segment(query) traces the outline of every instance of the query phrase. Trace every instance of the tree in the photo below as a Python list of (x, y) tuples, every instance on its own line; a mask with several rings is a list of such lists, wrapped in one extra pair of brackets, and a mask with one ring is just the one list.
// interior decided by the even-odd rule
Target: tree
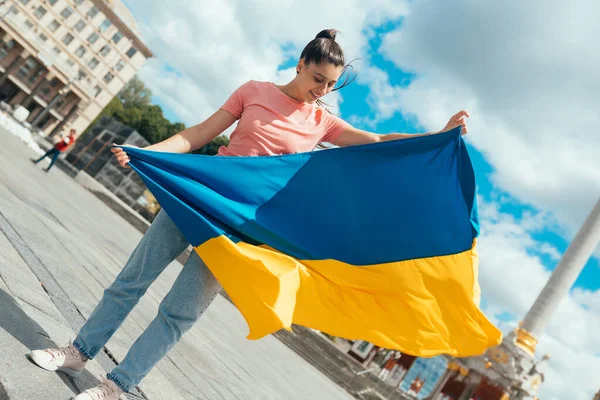
[(151, 90), (135, 75), (126, 84), (117, 95), (118, 98), (126, 108), (133, 107), (141, 108), (144, 106), (150, 105), (152, 94)]
[[(164, 117), (162, 109), (159, 105), (151, 104), (152, 93), (138, 77), (134, 76), (112, 100), (106, 106), (92, 123), (90, 127), (94, 125), (102, 116), (109, 116), (126, 125), (131, 127), (152, 144), (162, 141), (185, 129), (185, 125), (181, 122), (172, 123)], [(220, 146), (229, 144), (229, 140), (225, 137), (218, 137), (202, 148), (195, 151), (194, 153), (212, 155), (216, 154)]]
[(224, 136), (219, 136), (199, 149), (193, 152), (194, 154), (213, 155), (217, 154), (218, 150), (221, 146), (225, 146), (229, 143), (229, 139)]
[(172, 136), (177, 133), (182, 131), (186, 128), (184, 124), (180, 122), (178, 122), (171, 124), (168, 128), (168, 137)]
[(115, 114), (110, 115), (118, 121), (133, 128), (137, 130), (142, 119), (144, 115), (144, 111), (142, 109), (135, 107), (129, 108), (123, 108), (114, 113)]
[(171, 124), (163, 115), (162, 110), (159, 105), (149, 105), (141, 107), (142, 113), (141, 119), (138, 124), (132, 125), (139, 133), (151, 143), (157, 143), (171, 136), (170, 132), (172, 131)]
[(124, 124), (133, 128), (152, 144), (159, 142), (185, 129), (185, 124), (178, 122), (173, 124), (164, 117), (162, 110), (160, 106), (151, 104), (151, 90), (135, 75), (110, 102), (106, 106), (92, 123), (90, 127), (94, 125), (101, 118), (105, 116), (111, 117)]

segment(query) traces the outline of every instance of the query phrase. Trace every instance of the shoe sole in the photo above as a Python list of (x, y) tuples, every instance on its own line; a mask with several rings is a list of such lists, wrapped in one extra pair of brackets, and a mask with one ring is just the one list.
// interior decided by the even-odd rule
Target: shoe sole
[(57, 368), (56, 371), (59, 371), (64, 373), (72, 377), (78, 377), (83, 373), (80, 371), (76, 371), (71, 369), (65, 368)]
[(36, 357), (30, 354), (29, 353), (28, 358), (35, 363), (39, 367), (48, 371), (54, 372), (59, 371), (64, 373), (72, 377), (79, 377), (82, 373), (82, 371), (77, 371), (67, 368), (50, 366), (36, 359)]

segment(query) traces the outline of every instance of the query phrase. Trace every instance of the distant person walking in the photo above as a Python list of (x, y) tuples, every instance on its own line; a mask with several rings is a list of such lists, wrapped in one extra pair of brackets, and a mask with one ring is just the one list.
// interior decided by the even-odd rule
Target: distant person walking
[(66, 150), (75, 142), (75, 138), (76, 130), (72, 128), (67, 136), (62, 136), (60, 141), (54, 144), (53, 148), (46, 152), (43, 156), (36, 160), (31, 159), (36, 165), (45, 158), (50, 157), (51, 159), (50, 165), (44, 170), (47, 172), (51, 169), (59, 155)]

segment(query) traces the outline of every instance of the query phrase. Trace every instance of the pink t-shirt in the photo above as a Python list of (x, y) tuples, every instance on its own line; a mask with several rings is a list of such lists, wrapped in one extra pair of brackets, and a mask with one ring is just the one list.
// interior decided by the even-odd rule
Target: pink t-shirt
[(219, 156), (262, 156), (288, 154), (312, 151), (318, 143), (325, 142), (334, 144), (343, 131), (350, 125), (346, 122), (330, 113), (325, 109), (317, 105), (297, 101), (284, 94), (273, 83), (265, 82), (249, 81), (236, 90), (221, 108), (235, 116), (239, 120), (235, 129), (230, 136), (230, 142), (227, 147), (223, 146), (218, 151)]

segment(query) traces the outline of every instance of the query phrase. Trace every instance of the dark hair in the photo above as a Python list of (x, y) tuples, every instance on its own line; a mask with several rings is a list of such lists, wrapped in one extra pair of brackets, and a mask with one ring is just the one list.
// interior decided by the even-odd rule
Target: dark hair
[(336, 66), (345, 66), (345, 60), (343, 51), (340, 45), (335, 40), (338, 31), (329, 28), (318, 33), (315, 38), (306, 45), (299, 58), (303, 59), (306, 64), (314, 63), (319, 64), (323, 63), (332, 64)]
[[(314, 39), (307, 44), (301, 53), (300, 58), (304, 60), (305, 66), (311, 63), (320, 64), (324, 63), (344, 67), (341, 76), (346, 75), (342, 84), (334, 88), (332, 91), (338, 90), (352, 83), (357, 78), (355, 73), (351, 78), (346, 74), (349, 68), (353, 70), (353, 66), (345, 63), (345, 59), (343, 51), (341, 47), (335, 40), (338, 31), (334, 29), (326, 29), (318, 33)], [(323, 149), (330, 148), (319, 142), (315, 148)], [(320, 106), (328, 106), (318, 98), (317, 103)]]
[[(307, 44), (300, 55), (300, 59), (303, 59), (305, 64), (307, 65), (311, 63), (320, 64), (324, 63), (328, 64), (332, 64), (336, 66), (344, 66), (342, 76), (344, 76), (349, 68), (354, 69), (351, 65), (345, 63), (345, 59), (343, 51), (340, 45), (335, 40), (338, 31), (334, 29), (326, 29), (318, 33), (315, 38)], [(346, 75), (344, 82), (339, 86), (333, 89), (333, 91), (338, 90), (353, 82), (357, 75), (354, 75), (351, 79)]]

